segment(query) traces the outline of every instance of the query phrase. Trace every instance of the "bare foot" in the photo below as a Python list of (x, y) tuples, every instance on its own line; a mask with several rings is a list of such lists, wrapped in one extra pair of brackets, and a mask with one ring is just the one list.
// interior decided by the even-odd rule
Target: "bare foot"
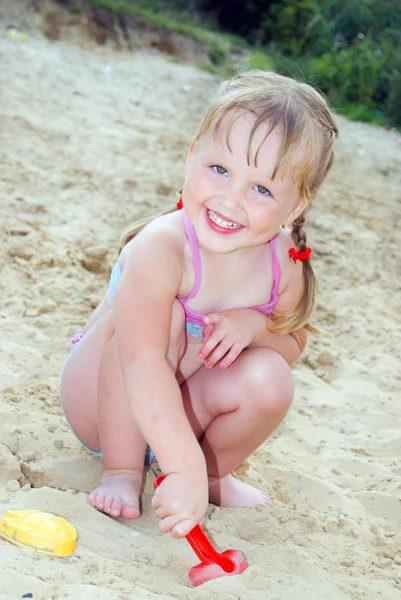
[(142, 473), (135, 470), (114, 471), (102, 470), (98, 487), (88, 495), (88, 502), (95, 508), (108, 514), (113, 517), (122, 516), (129, 519), (134, 519), (140, 516), (139, 499), (142, 486)]
[(272, 506), (273, 502), (267, 493), (244, 482), (230, 475), (219, 478), (209, 478), (209, 502), (224, 507), (243, 507), (250, 508), (261, 505), (264, 506)]

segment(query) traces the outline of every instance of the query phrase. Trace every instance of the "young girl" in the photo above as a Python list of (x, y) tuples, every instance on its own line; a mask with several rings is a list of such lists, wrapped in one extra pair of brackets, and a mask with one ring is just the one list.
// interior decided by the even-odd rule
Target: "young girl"
[(152, 220), (134, 225), (125, 235), (119, 259), (113, 269), (107, 293), (81, 333), (75, 336), (61, 379), (61, 401), (68, 423), (82, 443), (103, 457), (103, 468), (98, 487), (88, 496), (91, 505), (113, 516), (138, 517), (144, 462), (152, 449), (166, 478), (156, 491), (152, 501), (162, 530), (178, 538), (185, 536), (203, 518), (209, 501), (224, 506), (249, 507), (272, 504), (267, 494), (230, 475), (279, 426), (288, 411), (295, 391), (290, 366), (302, 354), (314, 302), (315, 284), (303, 227), (306, 211), (333, 164), (333, 146), (338, 130), (324, 99), (310, 86), (273, 73), (253, 71), (222, 84), (189, 149), (181, 198), (177, 207)]

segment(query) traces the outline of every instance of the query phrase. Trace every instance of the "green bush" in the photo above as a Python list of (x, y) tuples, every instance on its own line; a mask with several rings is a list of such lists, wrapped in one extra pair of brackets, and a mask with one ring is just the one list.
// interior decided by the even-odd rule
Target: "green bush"
[[(230, 58), (231, 48), (253, 43), (255, 51), (251, 57), (239, 60), (238, 70), (253, 68), (271, 69), (310, 82), (330, 97), (336, 109), (343, 108), (347, 113), (359, 118), (377, 120), (388, 119), (389, 123), (401, 126), (401, 0), (167, 0), (81, 0), (83, 6), (100, 6), (116, 15), (132, 14), (159, 27), (171, 29), (192, 37), (208, 47), (212, 71), (226, 72), (232, 65)], [(218, 22), (222, 30), (231, 33), (224, 36), (213, 33)]]
[(249, 61), (249, 66), (275, 68), (279, 72), (307, 80), (318, 87), (331, 98), (336, 107), (354, 107), (351, 112), (355, 115), (364, 113), (366, 118), (370, 115), (376, 120), (378, 115), (386, 114), (388, 119), (401, 126), (401, 0), (306, 0), (231, 0), (202, 0), (197, 5), (213, 11), (222, 28), (234, 33), (240, 34), (258, 45), (258, 51), (253, 59)]

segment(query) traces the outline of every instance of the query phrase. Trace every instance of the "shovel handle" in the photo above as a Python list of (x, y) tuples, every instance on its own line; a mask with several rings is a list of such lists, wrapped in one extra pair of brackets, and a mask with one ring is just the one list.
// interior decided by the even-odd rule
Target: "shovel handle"
[[(233, 572), (236, 566), (233, 560), (219, 553), (210, 542), (200, 525), (196, 525), (186, 537), (186, 539), (202, 563), (216, 563), (221, 566), (223, 570), (227, 573)], [(156, 489), (162, 482), (165, 478), (165, 476), (158, 476), (154, 482), (154, 489)]]

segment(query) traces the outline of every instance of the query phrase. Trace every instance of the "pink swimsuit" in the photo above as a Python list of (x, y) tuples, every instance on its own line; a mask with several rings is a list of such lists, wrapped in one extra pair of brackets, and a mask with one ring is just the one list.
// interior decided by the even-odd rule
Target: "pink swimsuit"
[[(186, 318), (186, 331), (191, 335), (201, 340), (204, 327), (204, 315), (192, 311), (187, 305), (190, 300), (195, 297), (199, 290), (202, 278), (202, 269), (199, 249), (194, 230), (186, 214), (184, 208), (181, 211), (185, 230), (190, 244), (195, 272), (195, 284), (189, 295), (185, 298), (178, 298), (184, 309)], [(250, 307), (254, 310), (261, 312), (266, 315), (270, 314), (278, 299), (278, 291), (281, 273), (279, 263), (277, 258), (274, 238), (269, 241), (272, 252), (273, 283), (270, 301), (266, 304)]]

